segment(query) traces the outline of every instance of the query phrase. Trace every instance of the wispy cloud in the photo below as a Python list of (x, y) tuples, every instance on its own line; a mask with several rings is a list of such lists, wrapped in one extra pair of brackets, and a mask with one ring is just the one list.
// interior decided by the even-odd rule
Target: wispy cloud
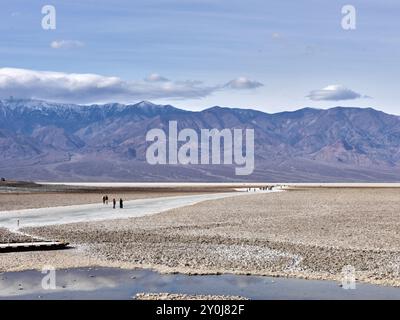
[(274, 39), (280, 39), (281, 38), (281, 34), (277, 32), (273, 32), (271, 35), (271, 38)]
[(369, 98), (369, 97), (356, 92), (342, 85), (331, 85), (319, 90), (314, 90), (310, 92), (307, 96), (310, 100), (317, 101), (333, 101), (348, 100), (352, 100), (362, 98)]
[[(151, 77), (153, 81), (144, 80), (132, 81), (127, 81), (117, 77), (113, 77), (94, 74), (89, 74), (69, 73), (10, 68), (0, 68), (0, 96), (3, 97), (13, 96), (23, 98), (31, 98), (63, 102), (85, 103), (106, 102), (129, 102), (141, 99), (159, 99), (163, 98), (180, 99), (191, 99), (202, 98), (210, 95), (215, 92), (226, 89), (227, 85), (207, 85), (199, 81), (194, 80), (180, 81), (172, 81), (162, 77)], [(236, 79), (229, 82), (229, 88), (234, 89), (250, 89), (261, 85), (257, 82), (246, 79), (246, 81)]]
[(230, 81), (224, 86), (231, 89), (254, 89), (263, 86), (263, 84), (257, 81), (254, 81), (249, 79), (245, 77), (240, 77), (238, 78)]
[(153, 73), (149, 75), (145, 78), (145, 81), (150, 82), (166, 82), (170, 80), (166, 78), (157, 73)]
[(50, 47), (54, 49), (64, 49), (79, 48), (84, 46), (85, 45), (82, 41), (74, 40), (55, 40), (50, 43)]

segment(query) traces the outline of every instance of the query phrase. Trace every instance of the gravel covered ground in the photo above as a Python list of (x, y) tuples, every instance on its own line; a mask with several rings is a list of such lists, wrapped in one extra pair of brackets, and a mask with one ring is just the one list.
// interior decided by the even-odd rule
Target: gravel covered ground
[(4, 228), (0, 228), (0, 244), (3, 243), (9, 243), (24, 242), (28, 242), (32, 241), (32, 237), (31, 237), (16, 233), (13, 233)]
[[(351, 265), (355, 268), (357, 279), (377, 284), (400, 285), (400, 188), (313, 188), (266, 194), (250, 194), (244, 197), (236, 197), (205, 202), (155, 215), (131, 219), (75, 224), (29, 229), (29, 233), (51, 239), (66, 240), (79, 248), (55, 253), (47, 253), (47, 260), (56, 265), (79, 266), (93, 264), (106, 266), (135, 267), (150, 267), (162, 272), (207, 273), (226, 273), (255, 274), (341, 280), (343, 266)], [(37, 268), (41, 268), (39, 253), (29, 253), (29, 255), (11, 254), (0, 259), (0, 270), (9, 270), (18, 261), (18, 268), (38, 264)]]

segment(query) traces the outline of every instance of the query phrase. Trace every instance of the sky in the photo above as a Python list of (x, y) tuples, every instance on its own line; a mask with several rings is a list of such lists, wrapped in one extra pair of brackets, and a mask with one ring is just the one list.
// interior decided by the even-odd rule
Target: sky
[[(134, 103), (143, 100), (194, 110), (215, 106), (250, 108), (270, 113), (294, 110), (305, 107), (326, 108), (337, 106), (370, 107), (400, 116), (400, 92), (399, 88), (400, 66), (400, 1), (396, 0), (328, 0), (112, 0), (29, 0), (1, 0), (0, 15), (0, 98), (17, 97), (86, 104), (111, 102)], [(44, 5), (53, 5), (56, 11), (55, 29), (44, 29), (41, 21), (49, 11), (41, 12)], [(341, 11), (346, 4), (355, 7), (355, 29), (343, 29), (342, 20), (348, 14)]]

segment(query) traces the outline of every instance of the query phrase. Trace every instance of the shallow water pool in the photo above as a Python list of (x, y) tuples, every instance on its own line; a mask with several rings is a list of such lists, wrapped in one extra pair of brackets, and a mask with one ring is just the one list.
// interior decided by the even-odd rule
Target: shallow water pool
[(318, 281), (310, 280), (224, 274), (224, 275), (191, 276), (180, 274), (161, 274), (147, 269), (127, 270), (116, 268), (76, 268), (76, 269), (56, 270), (56, 289), (46, 290), (42, 288), (42, 280), (45, 275), (38, 271), (10, 272), (0, 274), (0, 299), (131, 299), (138, 293), (158, 293), (162, 292), (190, 294), (232, 295), (245, 297), (251, 299), (367, 299), (400, 299), (400, 288), (371, 285), (358, 283), (355, 290), (346, 290), (339, 286), (339, 283), (332, 281)]

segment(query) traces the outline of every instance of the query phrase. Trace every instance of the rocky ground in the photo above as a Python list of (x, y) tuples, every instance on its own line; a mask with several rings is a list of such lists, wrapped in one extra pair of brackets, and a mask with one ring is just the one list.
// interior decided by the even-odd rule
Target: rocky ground
[(46, 238), (64, 240), (79, 246), (81, 255), (98, 260), (101, 264), (125, 267), (150, 267), (163, 272), (182, 272), (194, 274), (227, 272), (245, 274), (255, 274), (341, 280), (343, 267), (350, 265), (355, 268), (357, 279), (377, 284), (400, 285), (399, 267), (400, 263), (400, 189), (376, 188), (313, 188), (266, 194), (250, 194), (245, 197), (237, 197), (205, 202), (155, 215), (132, 219), (65, 225), (31, 229), (26, 231)]
[(8, 243), (25, 242), (29, 242), (33, 240), (33, 238), (22, 234), (14, 233), (11, 232), (4, 228), (0, 228), (0, 243)]

